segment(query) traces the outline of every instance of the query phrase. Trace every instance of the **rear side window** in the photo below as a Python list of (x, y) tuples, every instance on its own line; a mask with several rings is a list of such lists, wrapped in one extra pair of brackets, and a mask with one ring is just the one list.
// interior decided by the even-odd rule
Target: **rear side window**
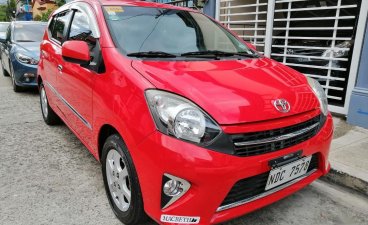
[(70, 11), (66, 11), (68, 12), (63, 12), (58, 14), (51, 23), (50, 25), (52, 38), (59, 42), (60, 43), (62, 43), (65, 37), (66, 31), (71, 15)]

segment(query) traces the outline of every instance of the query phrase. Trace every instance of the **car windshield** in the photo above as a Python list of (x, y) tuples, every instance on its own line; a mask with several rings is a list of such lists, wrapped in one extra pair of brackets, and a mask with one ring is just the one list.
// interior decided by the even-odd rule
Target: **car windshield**
[(200, 13), (182, 10), (128, 6), (105, 6), (104, 9), (106, 19), (112, 36), (116, 45), (125, 54), (129, 56), (140, 56), (144, 57), (153, 54), (159, 57), (169, 58), (175, 56), (197, 57), (202, 54), (221, 54), (221, 56), (230, 56), (234, 54), (242, 54), (248, 56), (254, 55), (254, 52), (225, 29), (204, 15)]
[(6, 32), (7, 28), (8, 28), (9, 24), (5, 23), (0, 23), (0, 32)]
[(15, 24), (14, 29), (14, 35), (13, 37), (14, 41), (19, 42), (41, 42), (42, 38), (44, 34), (44, 31), (46, 27), (46, 24)]

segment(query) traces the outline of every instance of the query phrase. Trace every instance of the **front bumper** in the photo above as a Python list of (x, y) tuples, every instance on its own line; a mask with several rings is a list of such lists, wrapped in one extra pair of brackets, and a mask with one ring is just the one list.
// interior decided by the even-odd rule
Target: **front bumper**
[[(25, 87), (37, 87), (37, 65), (31, 65), (20, 63), (19, 61), (15, 60), (13, 60), (12, 63), (13, 73), (15, 81), (15, 82), (18, 86)], [(34, 77), (28, 78), (28, 80), (25, 76), (25, 74), (34, 74)]]
[[(317, 135), (307, 141), (289, 148), (257, 156), (241, 157), (225, 154), (205, 149), (156, 132), (151, 135), (131, 152), (138, 172), (146, 213), (161, 224), (178, 224), (176, 223), (161, 223), (160, 219), (162, 215), (168, 215), (200, 217), (200, 224), (214, 224), (238, 217), (279, 200), (301, 189), (329, 171), (328, 155), (333, 133), (333, 126), (332, 117), (329, 115), (324, 125)], [(271, 170), (268, 161), (300, 150), (304, 151), (303, 156), (317, 154), (319, 159), (318, 169), (306, 177), (282, 189), (268, 195), (243, 204), (236, 207), (220, 211), (219, 207), (229, 192), (237, 181), (264, 173)], [(165, 209), (161, 210), (161, 200), (162, 178), (164, 172), (185, 179), (191, 183), (191, 187), (188, 192), (172, 205)], [(241, 130), (251, 130), (254, 125), (254, 130), (261, 129), (266, 126), (262, 122), (251, 126), (246, 126), (239, 128), (229, 127), (223, 131), (237, 133)], [(268, 123), (267, 129), (281, 127), (287, 124), (291, 124), (299, 118), (287, 118), (275, 123)]]

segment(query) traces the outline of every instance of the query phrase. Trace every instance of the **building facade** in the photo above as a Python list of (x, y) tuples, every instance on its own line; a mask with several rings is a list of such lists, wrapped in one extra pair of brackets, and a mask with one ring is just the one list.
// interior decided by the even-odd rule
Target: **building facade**
[(48, 12), (49, 10), (53, 11), (58, 8), (57, 4), (52, 0), (33, 0), (32, 4), (33, 18), (37, 17), (41, 17), (42, 14)]

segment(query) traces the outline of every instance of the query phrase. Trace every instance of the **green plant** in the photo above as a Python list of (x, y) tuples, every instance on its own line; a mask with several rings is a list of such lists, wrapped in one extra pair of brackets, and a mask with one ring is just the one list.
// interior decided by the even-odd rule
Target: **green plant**
[(39, 15), (37, 15), (32, 19), (35, 21), (41, 21), (42, 19), (43, 18)]
[(64, 0), (55, 0), (56, 3), (59, 7), (65, 4), (67, 2)]
[[(40, 21), (47, 22), (49, 18), (53, 11), (54, 10), (48, 9), (48, 11), (41, 14), (39, 22)], [(35, 20), (35, 19), (37, 16), (33, 19)]]

